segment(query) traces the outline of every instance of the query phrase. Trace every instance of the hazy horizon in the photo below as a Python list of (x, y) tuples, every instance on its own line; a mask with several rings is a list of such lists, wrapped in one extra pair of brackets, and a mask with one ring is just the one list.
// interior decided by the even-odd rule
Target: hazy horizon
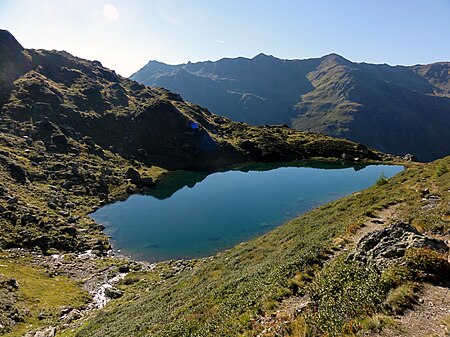
[(354, 62), (385, 63), (392, 65), (410, 65), (449, 61), (450, 49), (450, 2), (443, 0), (409, 2), (405, 0), (399, 0), (394, 3), (384, 0), (373, 3), (363, 3), (357, 0), (339, 1), (326, 0), (318, 1), (300, 1), (286, 0), (277, 2), (250, 0), (243, 2), (232, 0), (225, 2), (201, 0), (133, 0), (129, 1), (93, 0), (0, 0), (0, 28), (9, 30), (24, 47), (63, 50), (79, 57), (95, 60), (125, 76), (131, 75), (152, 60), (174, 65), (186, 63), (239, 57), (252, 58), (261, 52), (282, 59), (302, 59), (317, 58), (334, 52)]

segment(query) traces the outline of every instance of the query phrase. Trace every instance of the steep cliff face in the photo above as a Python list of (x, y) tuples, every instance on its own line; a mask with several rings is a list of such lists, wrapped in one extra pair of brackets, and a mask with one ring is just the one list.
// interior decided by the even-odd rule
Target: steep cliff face
[(410, 67), (354, 63), (336, 54), (331, 54), (321, 58), (305, 60), (283, 60), (261, 54), (252, 59), (238, 58), (207, 62), (191, 63), (172, 66), (152, 61), (130, 77), (144, 84), (162, 86), (180, 93), (184, 98), (210, 108), (216, 113), (236, 120), (258, 125), (278, 123), (285, 123), (298, 130), (319, 132), (368, 144), (383, 151), (402, 155), (409, 152), (415, 153), (421, 160), (430, 160), (450, 154), (450, 145), (445, 141), (450, 135), (450, 111), (449, 80), (450, 62), (444, 62)]

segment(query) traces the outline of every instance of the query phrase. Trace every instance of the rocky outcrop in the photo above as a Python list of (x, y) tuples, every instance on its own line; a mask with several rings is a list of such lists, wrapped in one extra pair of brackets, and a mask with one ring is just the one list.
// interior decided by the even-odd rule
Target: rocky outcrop
[(29, 332), (24, 336), (26, 337), (54, 337), (56, 333), (56, 328), (54, 327), (49, 327), (39, 330), (37, 330)]
[(418, 161), (416, 156), (412, 154), (407, 154), (403, 157), (403, 161), (404, 160), (412, 162), (416, 162)]
[[(150, 177), (141, 177), (140, 173), (136, 170), (133, 168), (129, 168), (125, 174), (125, 178), (131, 180), (129, 181), (139, 187), (143, 188), (150, 187), (154, 185), (154, 180)], [(132, 193), (131, 189), (127, 189), (127, 193)]]
[(349, 259), (352, 259), (365, 266), (373, 267), (381, 271), (395, 264), (400, 263), (402, 258), (405, 254), (406, 250), (412, 248), (427, 248), (438, 251), (443, 253), (448, 252), (449, 248), (444, 241), (430, 238), (418, 232), (415, 228), (408, 224), (402, 222), (398, 222), (382, 230), (367, 234), (358, 243), (354, 251), (349, 255)]
[(18, 323), (24, 321), (23, 315), (20, 310), (16, 306), (17, 296), (16, 292), (19, 288), (19, 284), (15, 279), (6, 277), (0, 274), (0, 336), (8, 332)]

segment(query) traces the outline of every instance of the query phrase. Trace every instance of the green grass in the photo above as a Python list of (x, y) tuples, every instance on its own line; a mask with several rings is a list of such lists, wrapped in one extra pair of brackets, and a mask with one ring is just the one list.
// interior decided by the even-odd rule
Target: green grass
[(395, 322), (393, 318), (389, 316), (381, 314), (374, 314), (376, 315), (366, 317), (360, 321), (360, 325), (362, 330), (365, 331), (371, 331), (378, 332), (382, 330), (382, 329), (386, 327), (395, 326)]
[(379, 178), (377, 179), (376, 184), (376, 185), (380, 186), (384, 185), (388, 183), (388, 180), (384, 174), (385, 173), (381, 173)]
[(449, 172), (449, 170), (447, 166), (442, 163), (437, 167), (437, 168), (435, 172), (436, 177), (440, 177), (445, 174)]
[[(413, 165), (381, 186), (375, 185), (367, 190), (320, 207), (252, 241), (240, 244), (230, 250), (220, 253), (212, 259), (195, 264), (193, 269), (154, 284), (137, 300), (112, 303), (78, 332), (77, 336), (121, 336), (125, 335), (142, 336), (220, 336), (245, 334), (250, 335), (259, 329), (254, 319), (264, 314), (268, 314), (287, 296), (299, 290), (299, 279), (295, 276), (303, 273), (321, 275), (320, 271), (337, 241), (348, 235), (348, 228), (364, 221), (368, 213), (374, 214), (379, 210), (401, 202), (400, 212), (414, 223), (425, 216), (428, 220), (424, 230), (440, 229), (442, 233), (448, 231), (450, 225), (435, 214), (444, 210), (450, 196), (444, 193), (450, 189), (448, 179), (437, 179), (433, 173), (439, 163), (425, 165)], [(335, 283), (344, 288), (358, 283), (363, 284), (358, 303), (351, 301), (350, 291), (342, 298), (336, 298), (337, 304), (342, 311), (337, 319), (327, 316), (327, 305), (323, 305), (323, 316), (308, 316), (306, 322), (321, 331), (330, 332), (349, 328), (360, 317), (377, 311), (389, 288), (385, 288), (382, 276), (356, 270), (352, 265), (349, 270), (336, 264), (334, 271), (327, 274), (329, 279), (320, 276), (314, 282), (317, 286)], [(444, 202), (429, 210), (422, 209), (421, 190), (431, 188), (432, 192), (441, 194)], [(327, 303), (323, 296), (315, 300), (320, 304)], [(349, 280), (350, 275), (358, 275), (357, 281)], [(445, 158), (445, 163), (450, 162), (450, 158)], [(332, 266), (324, 270), (333, 270)]]
[(412, 306), (416, 303), (417, 297), (416, 293), (418, 286), (412, 283), (407, 283), (402, 285), (401, 285), (396, 288), (391, 290), (383, 304), (388, 311), (394, 314), (402, 314), (408, 309), (412, 308)]
[[(15, 279), (18, 283), (19, 287), (16, 293), (18, 300), (15, 305), (23, 315), (24, 321), (13, 327), (12, 331), (4, 335), (8, 337), (17, 337), (22, 336), (28, 331), (40, 327), (55, 324), (60, 314), (61, 309), (68, 307), (78, 308), (84, 306), (90, 299), (90, 295), (85, 291), (81, 289), (81, 285), (64, 276), (50, 276), (45, 272), (44, 268), (39, 268), (30, 264), (28, 260), (11, 255), (0, 253), (0, 273), (6, 277)], [(42, 320), (38, 320), (38, 314), (45, 313), (46, 318)]]

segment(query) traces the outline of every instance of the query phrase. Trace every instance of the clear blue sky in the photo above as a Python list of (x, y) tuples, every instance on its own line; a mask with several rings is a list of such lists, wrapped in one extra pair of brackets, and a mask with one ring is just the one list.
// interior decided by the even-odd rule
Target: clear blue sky
[(438, 61), (450, 61), (450, 0), (236, 0), (42, 0), (0, 0), (0, 28), (9, 30), (25, 47), (64, 50), (81, 57), (98, 60), (126, 77), (143, 66), (151, 59), (157, 60), (172, 64), (239, 56), (252, 57), (261, 52), (283, 58), (303, 58), (318, 57), (333, 52), (337, 53), (353, 61), (410, 65)]

